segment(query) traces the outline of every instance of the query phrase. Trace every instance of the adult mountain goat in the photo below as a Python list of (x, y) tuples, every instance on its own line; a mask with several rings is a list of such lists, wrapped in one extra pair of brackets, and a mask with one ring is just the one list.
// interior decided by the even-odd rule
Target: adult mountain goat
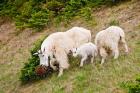
[(117, 59), (119, 55), (119, 49), (118, 47), (121, 42), (123, 44), (125, 48), (125, 52), (128, 53), (128, 47), (125, 40), (125, 34), (122, 28), (121, 28), (117, 26), (112, 26), (108, 27), (108, 28), (97, 33), (96, 37), (95, 38), (95, 44), (97, 45), (99, 52), (99, 53), (102, 58), (101, 64), (103, 64), (108, 54), (108, 52), (112, 51), (111, 52), (113, 53), (114, 57), (114, 59)]
[(36, 53), (34, 54), (38, 54), (38, 55), (40, 59), (40, 65), (50, 66), (49, 65), (55, 70), (57, 68), (52, 64), (56, 61), (59, 65), (59, 72), (58, 76), (61, 76), (63, 74), (63, 70), (66, 69), (68, 69), (69, 65), (68, 60), (68, 56), (66, 55), (68, 55), (70, 50), (81, 45), (82, 44), (86, 43), (91, 41), (91, 35), (90, 30), (84, 29), (86, 28), (78, 27), (74, 27), (69, 30), (65, 32), (57, 32), (50, 35), (44, 40), (41, 46), (41, 50), (40, 50)]

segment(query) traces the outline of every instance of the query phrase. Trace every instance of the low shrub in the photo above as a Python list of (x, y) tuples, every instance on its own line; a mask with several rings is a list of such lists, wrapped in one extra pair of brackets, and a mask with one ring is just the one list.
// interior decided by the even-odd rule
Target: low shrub
[(58, 13), (64, 6), (64, 4), (60, 2), (54, 0), (52, 1), (47, 2), (46, 7), (48, 9), (52, 11), (55, 11), (57, 15), (57, 11)]
[(29, 61), (25, 63), (23, 68), (21, 69), (20, 80), (23, 82), (21, 83), (25, 83), (29, 81), (38, 80), (42, 78), (44, 78), (39, 76), (35, 73), (35, 69), (39, 64), (39, 57), (37, 56), (33, 56), (33, 53), (37, 52), (40, 48), (42, 41), (43, 43), (44, 38), (41, 38), (43, 39), (39, 39), (36, 43), (35, 41), (34, 47), (30, 50), (31, 56), (28, 60)]
[(131, 81), (123, 82), (121, 86), (122, 87), (126, 89), (127, 89), (128, 93), (140, 93), (140, 75), (138, 75), (135, 81)]
[(51, 23), (51, 19), (53, 16), (54, 15), (53, 12), (48, 11), (50, 10), (44, 10), (46, 11), (42, 11), (36, 12), (32, 14), (31, 13), (31, 17), (28, 21), (28, 27), (32, 28), (36, 28), (40, 30), (41, 29), (42, 29), (47, 25), (48, 25), (50, 21)]
[[(62, 22), (64, 23), (68, 23), (74, 16), (79, 16), (79, 14), (87, 20), (90, 20), (91, 16), (91, 12), (92, 8), (98, 7), (102, 5), (108, 5), (112, 3), (112, 2), (121, 1), (121, 0), (84, 0), (11, 0), (1, 0), (0, 3), (0, 16), (10, 16), (15, 21), (17, 28), (21, 28), (23, 29), (27, 27), (32, 28), (34, 28), (40, 31), (47, 25), (48, 25), (51, 23), (56, 22), (56, 24), (58, 24)], [(57, 19), (57, 21), (53, 21), (56, 19)]]
[(87, 21), (92, 19), (91, 10), (93, 10), (89, 7), (83, 7), (85, 8), (81, 8), (79, 14), (79, 15), (85, 19)]

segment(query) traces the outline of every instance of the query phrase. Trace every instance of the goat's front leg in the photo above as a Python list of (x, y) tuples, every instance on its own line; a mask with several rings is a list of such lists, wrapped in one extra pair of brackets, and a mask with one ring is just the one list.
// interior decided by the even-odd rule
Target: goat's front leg
[(95, 56), (92, 56), (91, 58), (91, 62), (93, 65), (94, 57)]
[(63, 75), (63, 71), (64, 69), (68, 69), (69, 66), (68, 59), (66, 52), (64, 50), (60, 49), (61, 50), (57, 50), (56, 55), (56, 59), (59, 65), (59, 72), (58, 77), (62, 76)]
[(101, 63), (101, 65), (104, 63), (107, 56), (106, 50), (104, 48), (100, 48), (100, 54), (102, 58)]
[(116, 49), (114, 51), (114, 59), (117, 59), (119, 56), (119, 51), (120, 50)]
[(52, 61), (50, 61), (50, 65), (52, 68), (52, 69), (56, 71), (58, 69), (56, 68), (58, 67), (54, 66), (54, 62)]
[(58, 77), (62, 76), (63, 74), (63, 68), (61, 67), (60, 66), (59, 71)]
[(84, 61), (87, 59), (87, 56), (83, 56), (85, 57), (82, 57), (80, 64), (80, 67), (84, 67), (83, 66)]

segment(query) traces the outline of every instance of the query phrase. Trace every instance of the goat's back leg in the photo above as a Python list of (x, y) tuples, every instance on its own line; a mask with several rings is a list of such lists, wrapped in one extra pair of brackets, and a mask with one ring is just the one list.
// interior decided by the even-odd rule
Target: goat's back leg
[(118, 45), (113, 44), (116, 46), (112, 47), (111, 51), (112, 50), (114, 57), (114, 59), (117, 59), (119, 56), (119, 52)]
[(125, 39), (123, 36), (121, 39), (121, 41), (125, 49), (125, 53), (128, 54), (129, 50)]
[(103, 48), (101, 48), (99, 49), (100, 53), (101, 58), (102, 56), (101, 65), (104, 63), (107, 56), (108, 55), (105, 49)]

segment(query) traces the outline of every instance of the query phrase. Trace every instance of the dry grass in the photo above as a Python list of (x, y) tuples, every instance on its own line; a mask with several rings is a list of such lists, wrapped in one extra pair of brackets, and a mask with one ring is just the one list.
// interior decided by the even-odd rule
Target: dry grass
[[(80, 19), (78, 19), (70, 24), (69, 23), (68, 27), (61, 26), (58, 28), (54, 28), (52, 27), (42, 32), (38, 33), (32, 33), (32, 31), (28, 30), (23, 31), (21, 32), (17, 35), (15, 35), (15, 27), (13, 24), (9, 23), (3, 23), (0, 27), (1, 31), (0, 32), (0, 60), (1, 58), (0, 65), (0, 93), (83, 93), (81, 92), (88, 93), (125, 93), (127, 92), (119, 87), (119, 86), (123, 80), (124, 81), (129, 80), (135, 78), (135, 74), (139, 74), (140, 68), (140, 28), (139, 29), (140, 21), (140, 5), (139, 7), (140, 1), (135, 2), (129, 1), (131, 2), (127, 2), (120, 5), (109, 8), (103, 8), (93, 12), (93, 15), (96, 21), (97, 22), (89, 23), (85, 22)], [(122, 51), (121, 55), (118, 60), (109, 59), (104, 65), (105, 66), (100, 66), (98, 61), (93, 65), (87, 64), (81, 69), (78, 65), (73, 63), (69, 70), (65, 71), (63, 76), (61, 78), (57, 78), (57, 73), (54, 73), (52, 77), (41, 80), (37, 82), (30, 83), (25, 85), (21, 85), (19, 79), (18, 81), (20, 69), (23, 67), (23, 63), (26, 62), (29, 56), (29, 50), (32, 46), (33, 42), (34, 42), (39, 38), (44, 35), (52, 33), (52, 31), (64, 31), (73, 26), (82, 26), (87, 28), (91, 30), (92, 32), (92, 38), (94, 42), (95, 33), (96, 35), (97, 31), (99, 31), (109, 26), (110, 22), (114, 19), (119, 22), (119, 25), (125, 30), (129, 47), (131, 48), (131, 53), (127, 56), (123, 55)], [(96, 23), (96, 25), (92, 24)]]

